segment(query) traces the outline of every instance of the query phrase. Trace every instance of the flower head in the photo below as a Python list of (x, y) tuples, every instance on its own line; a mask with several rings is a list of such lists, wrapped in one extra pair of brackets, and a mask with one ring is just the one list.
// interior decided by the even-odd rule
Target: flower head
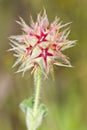
[(20, 66), (17, 72), (23, 72), (23, 73), (32, 68), (32, 72), (39, 67), (41, 68), (44, 73), (48, 74), (51, 69), (54, 66), (52, 65), (57, 65), (62, 66), (71, 67), (70, 61), (68, 59), (62, 52), (66, 49), (71, 47), (75, 45), (75, 41), (72, 41), (67, 39), (70, 32), (69, 28), (62, 30), (62, 28), (66, 27), (66, 26), (71, 23), (63, 24), (62, 24), (56, 16), (55, 20), (54, 20), (50, 25), (45, 9), (43, 15), (39, 14), (37, 15), (37, 19), (35, 23), (32, 18), (30, 26), (27, 25), (21, 17), (20, 20), (21, 21), (17, 21), (18, 25), (19, 23), (22, 29), (22, 34), (20, 35), (12, 36), (10, 37), (11, 45), (12, 48), (9, 50), (15, 52), (14, 56), (18, 57), (17, 58), (17, 60), (13, 66), (20, 65)]

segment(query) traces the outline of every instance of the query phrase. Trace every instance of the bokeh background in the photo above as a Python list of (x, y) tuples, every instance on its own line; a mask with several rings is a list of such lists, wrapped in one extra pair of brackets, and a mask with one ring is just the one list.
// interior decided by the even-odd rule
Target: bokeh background
[(41, 102), (45, 103), (48, 107), (49, 113), (43, 122), (41, 127), (37, 130), (87, 130), (87, 0), (0, 0), (0, 130), (26, 130), (25, 121), (25, 116), (23, 112), (19, 108), (19, 103), (25, 98), (29, 97), (34, 96), (33, 75), (30, 74), (30, 72), (26, 73), (24, 77), (22, 78), (21, 74), (17, 74), (13, 73), (18, 69), (16, 68), (11, 68), (15, 60), (13, 53), (5, 51), (10, 48), (8, 37), (14, 34), (21, 34), (20, 27), (15, 21), (19, 19), (19, 16), (23, 17), (23, 18), (28, 24), (30, 19), (29, 17), (31, 14), (35, 20), (37, 15), (41, 10), (43, 13), (43, 8), (45, 7), (47, 11), (48, 17), (51, 22), (55, 18), (53, 17), (58, 16), (64, 23), (72, 21), (71, 28), (71, 33), (69, 37), (71, 39), (79, 40), (78, 41), (76, 46), (65, 51), (64, 53), (71, 58), (72, 66), (73, 64), (74, 68), (54, 67), (55, 73), (55, 80), (54, 82), (49, 74), (49, 79), (43, 82), (41, 92)]

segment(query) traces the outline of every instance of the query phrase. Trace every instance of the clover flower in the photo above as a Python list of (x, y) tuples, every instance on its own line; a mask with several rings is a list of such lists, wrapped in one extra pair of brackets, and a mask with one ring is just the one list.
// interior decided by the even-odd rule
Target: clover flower
[(25, 73), (28, 70), (32, 68), (32, 73), (38, 68), (36, 67), (40, 67), (43, 73), (47, 74), (46, 75), (52, 70), (54, 64), (55, 65), (62, 66), (71, 67), (71, 65), (68, 57), (67, 57), (62, 53), (64, 50), (69, 48), (75, 45), (75, 41), (72, 41), (67, 39), (70, 32), (69, 28), (67, 28), (63, 30), (61, 29), (63, 28), (70, 24), (71, 23), (64, 24), (56, 17), (54, 21), (50, 24), (45, 10), (44, 11), (43, 15), (41, 15), (41, 13), (37, 15), (37, 19), (35, 23), (31, 17), (31, 22), (30, 26), (27, 25), (21, 17), (19, 22), (18, 20), (17, 23), (21, 26), (22, 30), (22, 34), (20, 35), (11, 36), (9, 39), (10, 39), (11, 43), (11, 47), (10, 51), (14, 51), (16, 53), (13, 55), (17, 57), (17, 61), (14, 63), (13, 67), (17, 66), (15, 65), (20, 65), (20, 66), (17, 72), (21, 72)]
[(18, 20), (17, 23), (21, 26), (22, 30), (22, 34), (20, 35), (14, 35), (9, 38), (11, 43), (10, 42), (11, 47), (10, 51), (15, 51), (14, 56), (18, 58), (17, 59), (13, 66), (14, 67), (18, 65), (19, 67), (17, 73), (19, 72), (23, 72), (23, 74), (27, 71), (31, 69), (32, 69), (31, 73), (34, 73), (34, 78), (35, 94), (34, 98), (26, 99), (20, 104), (20, 107), (23, 112), (25, 112), (26, 120), (26, 125), (28, 130), (35, 130), (41, 125), (44, 115), (45, 117), (48, 111), (47, 107), (43, 104), (41, 104), (39, 103), (40, 95), (40, 89), (43, 76), (42, 73), (43, 73), (46, 78), (50, 71), (53, 75), (53, 66), (56, 65), (60, 66), (71, 67), (71, 64), (68, 57), (63, 54), (63, 51), (75, 45), (76, 41), (75, 40), (73, 41), (68, 39), (68, 36), (70, 32), (69, 28), (63, 29), (64, 28), (71, 23), (62, 24), (62, 22), (56, 17), (54, 21), (51, 23), (49, 23), (49, 21), (45, 9), (43, 14), (42, 16), (40, 12), (37, 16), (37, 19), (35, 23), (31, 17), (31, 24), (28, 26), (21, 17), (19, 22)]

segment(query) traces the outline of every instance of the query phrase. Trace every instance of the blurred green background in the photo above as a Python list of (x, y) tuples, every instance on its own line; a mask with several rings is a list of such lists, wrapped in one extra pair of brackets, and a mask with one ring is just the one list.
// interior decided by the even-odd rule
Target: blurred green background
[(47, 11), (48, 17), (50, 21), (53, 21), (55, 16), (59, 16), (64, 23), (72, 21), (71, 28), (71, 33), (69, 37), (71, 39), (79, 40), (78, 41), (76, 46), (70, 49), (65, 51), (64, 53), (71, 58), (71, 62), (74, 68), (54, 67), (55, 73), (55, 83), (52, 79), (50, 75), (48, 80), (44, 81), (42, 85), (41, 94), (41, 102), (45, 103), (48, 107), (49, 113), (43, 122), (41, 127), (37, 130), (87, 130), (87, 0), (31, 0), (0, 0), (0, 130), (26, 130), (24, 113), (19, 109), (19, 103), (25, 98), (29, 97), (34, 96), (33, 75), (30, 75), (30, 72), (27, 72), (23, 78), (22, 78), (21, 74), (17, 74), (13, 73), (18, 69), (16, 68), (12, 69), (11, 67), (15, 60), (13, 53), (5, 51), (10, 48), (8, 37), (14, 34), (21, 34), (20, 27), (14, 20), (18, 20), (20, 15), (28, 24), (30, 19), (29, 20), (30, 13), (35, 20), (37, 14), (45, 7)]

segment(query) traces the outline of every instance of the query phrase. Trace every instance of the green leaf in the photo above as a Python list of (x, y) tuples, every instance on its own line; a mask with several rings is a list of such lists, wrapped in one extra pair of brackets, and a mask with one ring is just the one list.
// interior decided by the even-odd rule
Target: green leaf
[(43, 116), (46, 116), (48, 112), (48, 108), (43, 104), (41, 104), (39, 110), (40, 108), (40, 110), (43, 114)]
[(26, 112), (27, 108), (33, 108), (34, 103), (34, 99), (32, 98), (28, 99), (26, 99), (22, 101), (22, 104), (21, 102), (19, 106), (23, 112)]

